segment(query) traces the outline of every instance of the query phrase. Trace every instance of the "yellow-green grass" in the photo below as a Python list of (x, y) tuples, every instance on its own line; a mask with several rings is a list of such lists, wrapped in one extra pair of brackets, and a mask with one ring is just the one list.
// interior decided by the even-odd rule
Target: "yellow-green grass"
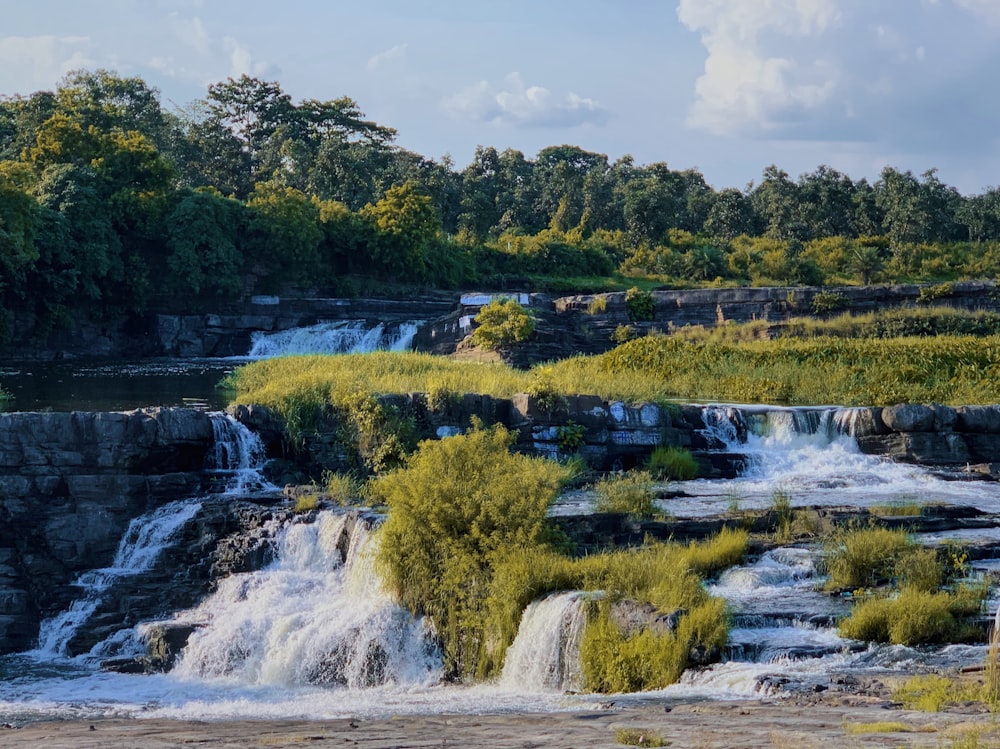
[(422, 353), (292, 356), (255, 362), (238, 369), (229, 380), (237, 403), (254, 403), (274, 407), (289, 417), (327, 403), (337, 404), (356, 393), (428, 392), (434, 388), (504, 397), (536, 388), (539, 383), (561, 394), (591, 394), (623, 401), (716, 400), (751, 403), (882, 405), (903, 402), (934, 402), (948, 404), (1000, 402), (1000, 336), (881, 339), (812, 338), (732, 343), (692, 342), (660, 335), (632, 340), (603, 355), (575, 357), (522, 372), (501, 364), (463, 362)]
[(844, 731), (849, 735), (869, 734), (880, 733), (893, 733), (916, 732), (932, 733), (938, 730), (935, 726), (928, 725), (915, 728), (907, 725), (898, 721), (877, 721), (879, 722), (857, 723), (848, 723), (844, 724)]

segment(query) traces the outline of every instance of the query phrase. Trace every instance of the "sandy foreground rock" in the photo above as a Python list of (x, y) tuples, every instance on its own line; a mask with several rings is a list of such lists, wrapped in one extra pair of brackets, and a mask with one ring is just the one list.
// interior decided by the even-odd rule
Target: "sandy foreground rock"
[(169, 747), (364, 747), (368, 749), (401, 749), (435, 747), (598, 749), (621, 747), (615, 736), (619, 729), (632, 729), (640, 734), (659, 735), (672, 747), (745, 748), (915, 747), (1000, 747), (1000, 726), (989, 714), (931, 713), (902, 710), (885, 701), (843, 698), (835, 700), (806, 700), (675, 703), (656, 701), (620, 708), (611, 703), (595, 711), (539, 714), (405, 716), (370, 720), (189, 722), (165, 720), (111, 720), (51, 722), (0, 730), (0, 746), (57, 749), (159, 749)]

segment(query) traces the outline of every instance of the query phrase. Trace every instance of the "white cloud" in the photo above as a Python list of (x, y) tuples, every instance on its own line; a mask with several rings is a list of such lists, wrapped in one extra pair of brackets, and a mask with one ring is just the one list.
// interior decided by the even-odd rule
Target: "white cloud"
[(839, 21), (840, 11), (833, 0), (680, 0), (677, 13), (680, 21), (693, 31), (699, 32), (708, 53), (703, 74), (696, 83), (696, 100), (690, 113), (689, 125), (717, 134), (765, 134), (795, 121), (805, 112), (823, 107), (831, 99), (839, 82), (839, 70), (829, 59), (801, 54), (801, 38), (821, 35)]
[(604, 123), (608, 117), (608, 112), (594, 99), (582, 97), (572, 92), (562, 95), (555, 94), (545, 87), (534, 85), (527, 87), (519, 73), (515, 72), (507, 75), (502, 86), (495, 86), (486, 81), (481, 81), (444, 100), (444, 107), (454, 115), (480, 122), (488, 122), (518, 127), (571, 127), (588, 123)]
[(170, 24), (175, 36), (184, 44), (203, 56), (210, 56), (212, 52), (212, 40), (200, 18), (196, 17), (189, 19), (183, 18), (174, 12), (170, 17)]
[(396, 45), (373, 56), (367, 62), (366, 67), (369, 72), (374, 72), (380, 67), (390, 63), (402, 61), (404, 59), (408, 44), (402, 44)]
[(62, 37), (43, 35), (30, 37), (14, 36), (0, 38), (0, 91), (27, 95), (35, 91), (52, 88), (54, 82), (63, 77), (69, 71), (82, 68), (94, 67), (95, 63), (88, 54), (91, 44), (87, 37)]

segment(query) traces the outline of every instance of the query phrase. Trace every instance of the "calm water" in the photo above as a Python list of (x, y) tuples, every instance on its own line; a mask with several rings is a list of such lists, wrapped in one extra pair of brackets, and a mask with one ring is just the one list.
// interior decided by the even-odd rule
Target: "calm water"
[(160, 359), (156, 360), (73, 363), (32, 363), (0, 366), (0, 386), (14, 397), (3, 405), (5, 411), (121, 411), (150, 406), (188, 406), (216, 410), (224, 408), (230, 400), (230, 393), (219, 388), (220, 381), (235, 368), (250, 359)]

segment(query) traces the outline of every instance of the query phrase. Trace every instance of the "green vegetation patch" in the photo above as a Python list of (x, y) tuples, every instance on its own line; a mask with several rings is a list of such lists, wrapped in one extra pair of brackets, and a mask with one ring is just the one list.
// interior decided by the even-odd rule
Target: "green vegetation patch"
[[(486, 678), (498, 674), (525, 608), (536, 598), (561, 590), (601, 591), (592, 605), (584, 638), (584, 668), (588, 690), (643, 689), (667, 686), (691, 663), (692, 654), (719, 652), (728, 630), (723, 601), (708, 596), (701, 578), (743, 560), (748, 538), (745, 532), (728, 530), (707, 542), (686, 544), (654, 544), (643, 549), (591, 555), (575, 560), (559, 550), (544, 513), (568, 471), (557, 462), (510, 453), (511, 435), (501, 426), (435, 441), (424, 441), (402, 467), (375, 480), (371, 491), (387, 505), (390, 514), (378, 533), (378, 566), (389, 589), (413, 613), (429, 616), (442, 645), (448, 674), (456, 678)], [(607, 606), (624, 599), (651, 605), (657, 612), (674, 615), (676, 627), (669, 632), (623, 633), (607, 619)], [(633, 664), (624, 676), (618, 675), (624, 664)]]

